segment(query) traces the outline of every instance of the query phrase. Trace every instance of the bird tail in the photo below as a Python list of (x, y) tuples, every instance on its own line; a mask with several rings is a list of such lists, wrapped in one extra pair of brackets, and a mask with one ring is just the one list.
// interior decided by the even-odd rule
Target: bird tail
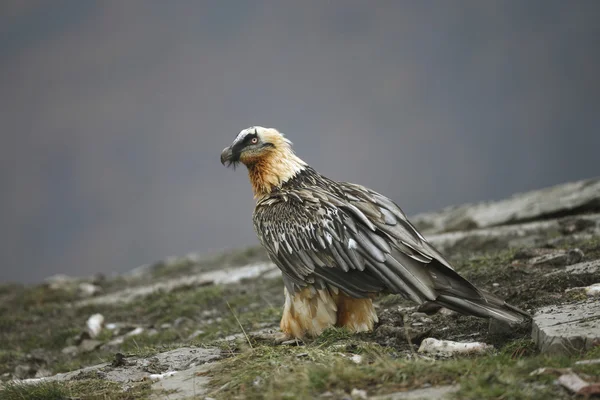
[(493, 294), (477, 288), (453, 270), (436, 261), (432, 261), (430, 273), (437, 284), (435, 288), (438, 295), (434, 302), (439, 305), (460, 313), (485, 318), (491, 318), (509, 323), (519, 323), (531, 318), (528, 313), (514, 306), (507, 303), (502, 299)]
[(491, 294), (480, 290), (482, 297), (481, 299), (467, 299), (449, 295), (441, 295), (436, 299), (435, 303), (439, 305), (460, 313), (485, 318), (491, 318), (509, 323), (520, 323), (532, 317), (528, 313), (516, 307), (511, 305)]

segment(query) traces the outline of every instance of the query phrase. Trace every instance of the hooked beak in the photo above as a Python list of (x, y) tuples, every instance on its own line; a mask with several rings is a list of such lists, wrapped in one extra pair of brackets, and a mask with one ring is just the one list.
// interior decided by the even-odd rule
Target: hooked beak
[(226, 166), (228, 167), (232, 164), (234, 164), (238, 161), (234, 159), (233, 152), (231, 146), (227, 147), (222, 151), (221, 156), (221, 163)]

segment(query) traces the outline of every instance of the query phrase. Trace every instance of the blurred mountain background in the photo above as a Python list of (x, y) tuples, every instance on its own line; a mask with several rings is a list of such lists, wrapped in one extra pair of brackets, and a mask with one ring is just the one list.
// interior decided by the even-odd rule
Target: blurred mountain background
[(458, 1), (454, 2), (266, 1), (36, 1), (4, 0), (0, 6), (0, 188), (0, 281), (36, 282), (54, 274), (82, 275), (119, 272), (175, 254), (257, 244), (250, 219), (254, 201), (244, 171), (223, 169), (218, 156), (241, 129), (254, 125), (274, 127), (289, 135), (299, 156), (330, 178), (364, 184), (393, 198), (410, 215), (464, 202), (499, 199), (518, 192), (600, 175), (600, 106), (600, 1)]

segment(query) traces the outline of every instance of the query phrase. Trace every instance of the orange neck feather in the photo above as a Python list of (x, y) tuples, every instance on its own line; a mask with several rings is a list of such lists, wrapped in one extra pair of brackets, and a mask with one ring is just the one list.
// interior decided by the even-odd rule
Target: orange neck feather
[(290, 151), (282, 150), (275, 150), (269, 152), (252, 162), (247, 163), (249, 177), (253, 190), (255, 198), (260, 198), (270, 193), (274, 188), (279, 187), (285, 182), (293, 177), (307, 165)]

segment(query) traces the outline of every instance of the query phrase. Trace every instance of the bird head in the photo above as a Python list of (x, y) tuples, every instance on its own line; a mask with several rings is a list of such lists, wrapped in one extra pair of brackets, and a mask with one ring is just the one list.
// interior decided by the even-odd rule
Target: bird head
[(238, 134), (232, 144), (221, 152), (221, 164), (234, 167), (240, 162), (248, 168), (249, 176), (256, 197), (269, 193), (276, 187), (278, 187), (305, 169), (307, 164), (295, 155), (291, 147), (292, 143), (275, 129), (255, 126), (243, 130)]
[(238, 134), (232, 144), (224, 149), (221, 154), (221, 164), (228, 166), (235, 166), (240, 162), (247, 166), (253, 165), (262, 160), (268, 159), (276, 153), (280, 154), (291, 150), (291, 142), (285, 138), (281, 133), (274, 129), (254, 126), (243, 130)]

